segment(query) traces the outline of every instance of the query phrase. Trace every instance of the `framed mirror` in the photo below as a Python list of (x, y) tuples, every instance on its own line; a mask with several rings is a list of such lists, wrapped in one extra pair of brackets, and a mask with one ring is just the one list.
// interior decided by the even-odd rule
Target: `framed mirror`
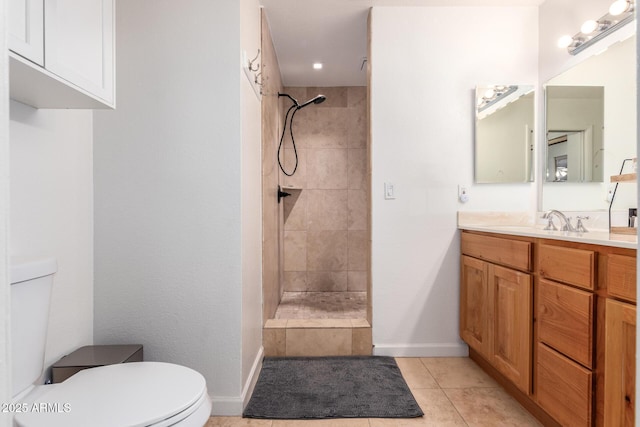
[(475, 155), (475, 183), (519, 183), (530, 182), (534, 180), (534, 170), (533, 165), (535, 141), (534, 136), (534, 85), (485, 85), (476, 87)]

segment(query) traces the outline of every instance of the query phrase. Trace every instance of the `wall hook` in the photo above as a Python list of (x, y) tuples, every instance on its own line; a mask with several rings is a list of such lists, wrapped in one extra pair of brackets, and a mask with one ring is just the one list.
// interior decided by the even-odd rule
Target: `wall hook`
[(254, 62), (257, 61), (260, 55), (260, 49), (258, 49), (256, 56), (255, 55), (254, 59), (248, 61), (248, 69), (253, 72), (255, 72), (259, 70), (260, 66), (260, 64), (255, 64), (255, 69), (254, 66)]

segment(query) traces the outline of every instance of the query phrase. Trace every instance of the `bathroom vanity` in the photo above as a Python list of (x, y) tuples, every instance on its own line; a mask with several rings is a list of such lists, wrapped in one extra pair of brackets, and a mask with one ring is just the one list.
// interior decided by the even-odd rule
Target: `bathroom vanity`
[(470, 346), (470, 357), (497, 380), (511, 394), (546, 425), (583, 426), (634, 426), (636, 283), (636, 236), (626, 236), (618, 240), (610, 238), (608, 233), (588, 233), (582, 234), (545, 231), (534, 227), (461, 226), (461, 268), (460, 337)]

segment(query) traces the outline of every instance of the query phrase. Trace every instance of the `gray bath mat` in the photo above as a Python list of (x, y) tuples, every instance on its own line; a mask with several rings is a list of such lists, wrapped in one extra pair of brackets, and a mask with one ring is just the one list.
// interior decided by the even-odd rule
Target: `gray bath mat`
[(250, 418), (279, 419), (355, 418), (406, 418), (421, 417), (423, 413), (410, 391), (394, 359), (390, 357), (364, 357), (265, 358), (253, 395), (244, 411), (243, 416)]

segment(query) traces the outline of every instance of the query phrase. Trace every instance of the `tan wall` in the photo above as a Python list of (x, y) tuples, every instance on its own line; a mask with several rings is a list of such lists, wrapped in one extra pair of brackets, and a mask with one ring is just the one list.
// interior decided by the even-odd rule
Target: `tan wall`
[[(284, 185), (297, 187), (302, 190), (286, 190), (293, 195), (284, 199), (284, 291), (367, 291), (367, 257), (368, 251), (367, 212), (368, 208), (366, 163), (367, 159), (366, 87), (296, 88), (289, 87), (284, 91), (302, 103), (322, 93), (328, 98), (320, 105), (310, 105), (296, 112), (294, 123), (294, 134), (299, 160), (298, 169), (292, 177), (286, 177), (281, 172), (281, 181)], [(281, 157), (288, 172), (293, 170), (295, 156), (287, 130), (287, 136)], [(288, 99), (283, 102), (285, 110), (292, 104)]]
[(277, 147), (282, 120), (278, 93), (282, 88), (279, 68), (277, 59), (273, 45), (267, 20), (263, 12), (262, 17), (262, 61), (261, 68), (263, 81), (262, 94), (262, 150), (263, 248), (262, 258), (263, 270), (263, 317), (265, 321), (269, 318), (273, 318), (282, 294), (281, 279), (283, 257), (280, 254), (282, 250), (281, 215), (281, 204), (277, 204), (278, 174), (278, 168), (276, 160)]

